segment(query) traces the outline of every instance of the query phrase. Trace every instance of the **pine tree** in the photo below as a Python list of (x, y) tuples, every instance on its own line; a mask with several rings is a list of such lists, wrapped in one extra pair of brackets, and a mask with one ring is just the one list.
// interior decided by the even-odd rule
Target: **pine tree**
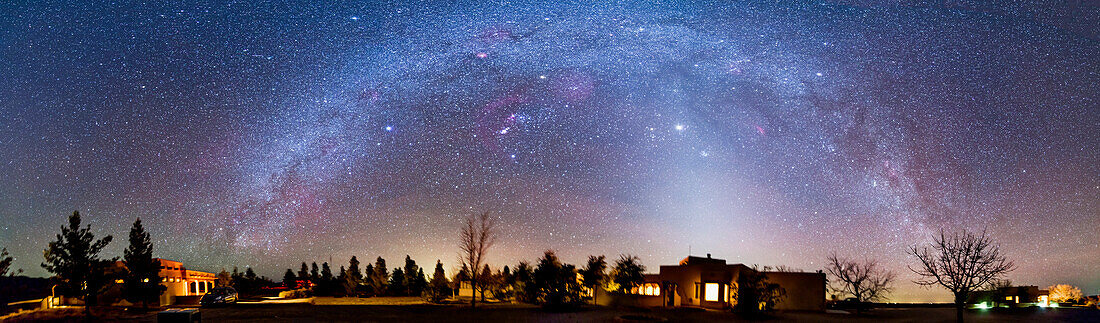
[(424, 292), (428, 285), (423, 269), (424, 268), (419, 268), (414, 282), (413, 294), (410, 296), (421, 296)]
[(479, 283), (478, 284), (480, 287), (480, 293), (481, 301), (485, 302), (485, 298), (486, 289), (492, 289), (494, 285), (494, 277), (492, 272), (488, 265), (484, 265), (482, 272), (478, 276)]
[(360, 263), (357, 259), (356, 256), (352, 256), (349, 262), (349, 266), (347, 270), (352, 280), (357, 284), (362, 280), (363, 276), (362, 272), (361, 272), (359, 267)]
[(232, 286), (233, 282), (233, 277), (231, 273), (227, 271), (223, 268), (217, 275), (216, 287), (228, 287)]
[(319, 270), (318, 266), (316, 262), (312, 262), (311, 265), (310, 276), (310, 280), (315, 284), (319, 284)]
[(454, 279), (454, 283), (459, 285), (455, 288), (461, 288), (460, 282), (469, 281), (471, 278), (470, 270), (465, 263), (463, 263), (458, 273), (457, 272)]
[(297, 288), (297, 284), (295, 282), (296, 278), (297, 278), (292, 270), (288, 268), (285, 273), (282, 281), (285, 287), (289, 289), (293, 289)]
[[(361, 279), (355, 277), (361, 275), (357, 270), (353, 272), (350, 268), (341, 276), (345, 279), (340, 280), (345, 295), (351, 297), (349, 296), (359, 297), (357, 290), (359, 283)], [(355, 265), (357, 266), (358, 262), (356, 261)]]
[(557, 307), (577, 305), (581, 301), (580, 292), (580, 286), (577, 282), (576, 277), (576, 271), (573, 265), (561, 263), (553, 251), (546, 251), (534, 271), (534, 282), (537, 287), (538, 293), (537, 300), (547, 307)]
[(497, 286), (497, 290), (494, 294), (496, 298), (506, 301), (511, 299), (512, 295), (512, 287), (514, 284), (514, 278), (509, 267), (507, 265), (503, 267), (503, 269), (498, 275)]
[(435, 268), (431, 282), (430, 282), (427, 290), (428, 292), (429, 300), (433, 302), (438, 303), (447, 298), (448, 298), (451, 293), (450, 284), (447, 279), (441, 262), (437, 260), (437, 264)]
[(538, 287), (534, 281), (534, 269), (528, 262), (524, 261), (518, 264), (513, 272), (513, 289), (517, 295), (517, 299), (524, 302), (533, 303), (538, 303)]
[(297, 278), (300, 280), (309, 280), (310, 278), (309, 273), (309, 269), (306, 263), (302, 262), (299, 270), (297, 274)]
[(331, 268), (327, 262), (323, 262), (321, 268), (319, 279), (319, 286), (317, 294), (324, 296), (332, 296), (335, 289), (333, 286), (334, 284), (334, 278), (332, 274)]
[(155, 300), (166, 288), (160, 285), (160, 279), (159, 275), (160, 265), (159, 260), (153, 258), (153, 248), (150, 236), (144, 229), (139, 218), (134, 223), (129, 234), (129, 245), (124, 252), (124, 261), (127, 269), (127, 273), (124, 279), (123, 291), (126, 299), (134, 303), (141, 302), (147, 308), (150, 300)]
[(405, 280), (403, 283), (406, 289), (403, 293), (407, 295), (419, 295), (421, 291), (419, 286), (417, 286), (417, 279), (416, 274), (418, 270), (418, 267), (408, 254), (405, 259), (405, 262), (403, 270), (405, 274)]
[(325, 281), (333, 279), (332, 273), (329, 265), (327, 262), (323, 262), (320, 277), (322, 281)]
[[(346, 291), (346, 287), (348, 278), (348, 273), (345, 267), (341, 266), (333, 284), (333, 288), (334, 288), (333, 292), (337, 294), (337, 296), (345, 296), (347, 295)], [(344, 288), (337, 288), (342, 287)]]
[(43, 268), (57, 276), (66, 295), (82, 297), (88, 306), (85, 307), (86, 315), (90, 316), (90, 307), (96, 303), (96, 296), (101, 293), (108, 280), (105, 273), (105, 268), (115, 259), (105, 260), (99, 259), (99, 254), (105, 246), (111, 242), (113, 238), (109, 235), (97, 240), (88, 226), (81, 228), (81, 218), (79, 213), (75, 211), (69, 218), (69, 225), (61, 228), (61, 234), (56, 235), (56, 241), (50, 242), (44, 253), (45, 263), (41, 264)]
[(378, 257), (374, 265), (373, 270), (374, 275), (371, 278), (371, 282), (375, 291), (380, 294), (384, 293), (387, 289), (389, 274), (385, 261), (382, 257)]
[(389, 280), (389, 295), (394, 296), (403, 296), (407, 295), (406, 280), (404, 272), (401, 268), (395, 268)]
[(375, 290), (373, 280), (374, 272), (374, 268), (373, 264), (368, 263), (364, 270), (365, 279), (361, 282), (366, 289), (368, 289), (367, 293), (372, 296), (380, 296), (384, 291)]

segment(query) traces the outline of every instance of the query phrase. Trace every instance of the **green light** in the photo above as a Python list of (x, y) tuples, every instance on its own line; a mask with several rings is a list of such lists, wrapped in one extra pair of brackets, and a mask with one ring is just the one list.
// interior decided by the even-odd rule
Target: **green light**
[(978, 309), (989, 309), (989, 307), (987, 303), (985, 302), (983, 302), (976, 305), (977, 310)]

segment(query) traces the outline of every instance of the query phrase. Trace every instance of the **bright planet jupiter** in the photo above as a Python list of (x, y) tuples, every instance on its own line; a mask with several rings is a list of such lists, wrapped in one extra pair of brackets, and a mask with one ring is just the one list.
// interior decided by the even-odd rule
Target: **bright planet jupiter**
[(130, 224), (139, 216), (153, 236), (157, 255), (206, 271), (249, 266), (272, 278), (304, 261), (345, 265), (351, 256), (398, 262), (407, 254), (423, 265), (442, 260), (450, 272), (457, 265), (459, 224), (465, 215), (489, 211), (502, 222), (501, 238), (488, 260), (495, 268), (533, 259), (552, 248), (567, 262), (580, 263), (590, 254), (636, 254), (653, 272), (688, 255), (709, 253), (732, 262), (820, 270), (829, 253), (879, 260), (900, 275), (894, 301), (949, 301), (946, 291), (916, 287), (905, 250), (942, 229), (987, 231), (1019, 266), (1007, 278), (1024, 285), (1074, 284), (1088, 295), (1100, 293), (1100, 40), (1098, 7), (1066, 4), (953, 2), (936, 5), (867, 1), (825, 1), (773, 4), (687, 1), (538, 3), (525, 1), (276, 3), (204, 1), (134, 4), (103, 2), (16, 1), (0, 5), (0, 241), (27, 275), (44, 276), (42, 251), (72, 211), (79, 210), (98, 235), (115, 235), (104, 256), (121, 256)]

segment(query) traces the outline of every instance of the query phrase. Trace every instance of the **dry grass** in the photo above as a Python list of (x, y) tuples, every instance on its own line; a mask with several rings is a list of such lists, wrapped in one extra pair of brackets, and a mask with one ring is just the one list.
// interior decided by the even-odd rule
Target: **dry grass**
[[(785, 312), (750, 320), (732, 313), (688, 308), (667, 309), (588, 307), (570, 312), (549, 312), (528, 304), (484, 304), (472, 309), (466, 304), (433, 305), (425, 303), (416, 297), (332, 298), (314, 298), (312, 303), (255, 303), (215, 308), (202, 308), (200, 313), (204, 321), (223, 322), (249, 322), (262, 321), (266, 323), (312, 321), (367, 322), (619, 322), (626, 318), (642, 318), (675, 322), (769, 321), (788, 322), (954, 322), (954, 313), (952, 308), (889, 308), (875, 309), (862, 316), (834, 313), (812, 312)], [(1100, 310), (1088, 308), (1071, 308), (1033, 309), (966, 311), (967, 322), (1061, 322), (1100, 321)], [(80, 308), (50, 310), (20, 315), (10, 322), (82, 322), (85, 316)], [(155, 322), (155, 312), (132, 312), (122, 308), (105, 307), (94, 309), (95, 322)]]
[(387, 305), (391, 306), (414, 305), (424, 305), (428, 304), (422, 297), (373, 297), (365, 298), (345, 297), (341, 298), (331, 297), (314, 297), (311, 303), (314, 305)]
[[(66, 308), (45, 309), (26, 312), (4, 320), (5, 323), (10, 322), (87, 322), (83, 307), (70, 307)], [(90, 321), (99, 322), (155, 322), (155, 317), (157, 310), (146, 311), (138, 309), (130, 309), (118, 307), (94, 307), (91, 311), (92, 316)]]

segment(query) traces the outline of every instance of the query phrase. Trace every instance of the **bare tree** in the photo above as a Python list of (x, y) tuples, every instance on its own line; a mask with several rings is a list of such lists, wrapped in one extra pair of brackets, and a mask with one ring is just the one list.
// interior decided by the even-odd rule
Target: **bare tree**
[[(484, 262), (487, 251), (496, 241), (497, 231), (497, 224), (495, 220), (489, 216), (489, 212), (487, 211), (478, 215), (471, 215), (466, 218), (460, 237), (460, 247), (462, 251), (462, 262), (472, 269), (470, 280), (473, 295), (477, 293), (479, 278), (478, 280), (479, 273), (477, 269), (483, 267)], [(472, 297), (471, 302), (471, 307), (476, 306), (476, 297)]]
[(957, 322), (963, 322), (963, 307), (970, 293), (993, 283), (998, 279), (1015, 268), (1014, 262), (1008, 261), (1000, 249), (984, 232), (978, 235), (965, 230), (948, 235), (941, 230), (930, 245), (910, 247), (909, 253), (920, 261), (918, 268), (908, 267), (922, 278), (913, 282), (923, 286), (941, 285), (953, 293)]
[(892, 272), (880, 267), (877, 261), (867, 260), (860, 262), (847, 258), (840, 258), (835, 253), (827, 258), (826, 270), (833, 278), (832, 288), (840, 293), (852, 295), (857, 301), (855, 312), (859, 313), (865, 302), (872, 302), (884, 299), (886, 294), (892, 291), (891, 286), (897, 276)]

